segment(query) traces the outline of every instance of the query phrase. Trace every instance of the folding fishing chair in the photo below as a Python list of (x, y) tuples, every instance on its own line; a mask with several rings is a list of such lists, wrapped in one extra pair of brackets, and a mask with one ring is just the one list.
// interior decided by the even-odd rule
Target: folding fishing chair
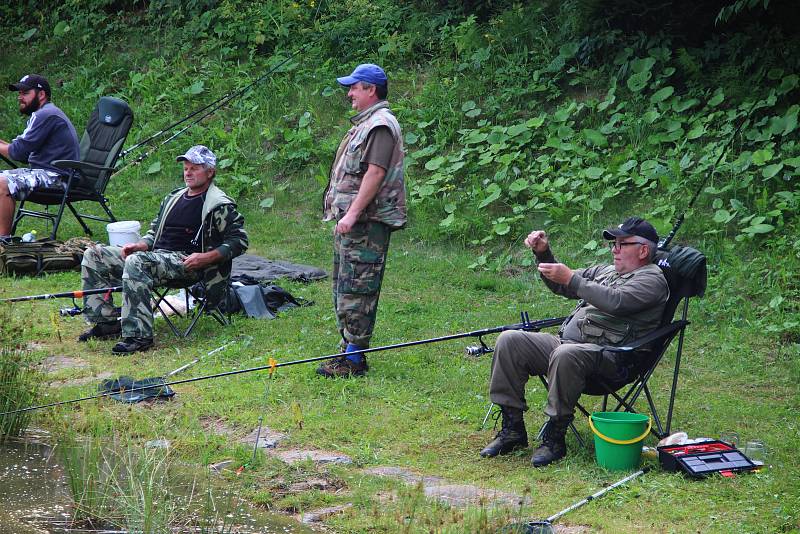
[[(655, 261), (662, 270), (671, 292), (663, 313), (660, 327), (632, 343), (624, 346), (605, 346), (600, 350), (636, 358), (637, 362), (630, 372), (627, 380), (619, 382), (609, 382), (599, 377), (589, 377), (583, 394), (603, 396), (602, 411), (608, 411), (609, 396), (616, 402), (611, 411), (636, 411), (634, 405), (644, 392), (653, 420), (651, 432), (659, 438), (667, 437), (670, 433), (686, 328), (689, 324), (688, 315), (689, 300), (693, 297), (703, 297), (707, 282), (707, 269), (705, 256), (694, 248), (674, 246), (667, 251), (657, 251)], [(666, 420), (662, 421), (648, 382), (671, 345), (678, 338), (672, 375), (672, 381), (668, 400)], [(588, 418), (590, 414), (579, 402), (576, 407)], [(574, 426), (570, 425), (578, 441), (584, 443)], [(544, 375), (539, 377), (546, 389), (548, 384)], [(679, 319), (674, 318), (679, 306), (681, 310)], [(539, 438), (543, 434), (546, 424), (539, 431)], [(484, 424), (488, 418), (488, 412)]]
[[(58, 168), (70, 171), (69, 178), (64, 188), (44, 188), (33, 191), (26, 200), (20, 203), (12, 227), (12, 235), (22, 218), (27, 216), (49, 220), (53, 226), (49, 239), (56, 239), (58, 228), (65, 208), (69, 208), (88, 236), (93, 234), (84, 219), (106, 222), (113, 222), (117, 220), (109, 207), (105, 192), (125, 140), (133, 121), (133, 113), (127, 103), (119, 99), (105, 96), (101, 97), (91, 115), (80, 143), (80, 161), (56, 160), (51, 163)], [(73, 203), (86, 201), (99, 203), (107, 217), (78, 212)], [(36, 211), (25, 206), (30, 203), (46, 206), (45, 211)], [(59, 206), (55, 212), (46, 211), (48, 206)]]
[[(227, 301), (227, 295), (219, 302), (212, 304), (207, 296), (207, 287), (204, 281), (187, 281), (177, 280), (153, 289), (155, 305), (153, 311), (160, 311), (162, 317), (176, 337), (185, 338), (189, 336), (202, 316), (206, 315), (212, 317), (223, 327), (232, 323), (222, 304)], [(178, 307), (167, 298), (170, 291), (180, 290), (183, 300), (183, 307)], [(180, 329), (175, 318), (184, 318), (188, 320), (188, 326)], [(169, 313), (165, 313), (167, 309), (171, 310), (175, 317), (171, 318)]]

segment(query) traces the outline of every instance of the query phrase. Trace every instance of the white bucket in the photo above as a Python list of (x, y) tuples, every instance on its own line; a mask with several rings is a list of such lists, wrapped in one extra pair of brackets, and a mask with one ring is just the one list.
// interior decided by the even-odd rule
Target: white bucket
[(134, 243), (140, 241), (140, 236), (139, 231), (141, 226), (138, 221), (120, 221), (111, 223), (106, 226), (109, 238), (109, 244), (112, 245), (121, 246), (130, 243)]

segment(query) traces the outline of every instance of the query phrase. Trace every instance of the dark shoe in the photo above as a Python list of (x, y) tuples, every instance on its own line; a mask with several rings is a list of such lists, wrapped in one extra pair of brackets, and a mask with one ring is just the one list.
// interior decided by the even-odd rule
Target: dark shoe
[(574, 418), (573, 416), (565, 416), (558, 418), (550, 418), (545, 427), (542, 439), (542, 443), (534, 452), (530, 461), (534, 467), (542, 467), (554, 462), (566, 456), (566, 447), (565, 438), (566, 432)]
[(88, 330), (78, 336), (78, 342), (86, 342), (91, 339), (100, 339), (98, 340), (110, 339), (120, 337), (121, 333), (121, 324), (117, 321), (112, 322), (107, 322), (97, 323)]
[(523, 412), (521, 409), (508, 407), (500, 405), (502, 417), (502, 424), (500, 432), (496, 435), (494, 440), (487, 445), (484, 449), (480, 451), (480, 456), (485, 457), (493, 457), (509, 453), (518, 448), (524, 448), (528, 446), (528, 441), (526, 429), (524, 423)]
[(114, 354), (128, 354), (141, 351), (145, 351), (149, 349), (153, 346), (153, 338), (141, 338), (129, 337), (124, 339), (118, 343), (111, 349)]
[(359, 363), (354, 362), (346, 357), (341, 357), (323, 363), (317, 368), (316, 373), (329, 378), (333, 378), (340, 377), (345, 378), (361, 376), (365, 375), (369, 368), (365, 358)]

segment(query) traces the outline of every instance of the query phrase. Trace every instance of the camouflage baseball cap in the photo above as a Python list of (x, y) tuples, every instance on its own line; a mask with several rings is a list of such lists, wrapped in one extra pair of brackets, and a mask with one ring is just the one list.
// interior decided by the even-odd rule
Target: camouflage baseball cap
[(196, 145), (188, 149), (185, 154), (181, 155), (176, 158), (176, 161), (188, 161), (195, 164), (201, 164), (211, 168), (215, 168), (217, 159), (214, 153), (208, 148), (202, 145)]

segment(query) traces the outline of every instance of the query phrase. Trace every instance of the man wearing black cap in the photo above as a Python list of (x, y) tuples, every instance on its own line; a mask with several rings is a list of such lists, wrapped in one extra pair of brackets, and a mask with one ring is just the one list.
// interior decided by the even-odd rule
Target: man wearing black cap
[(529, 445), (522, 415), (527, 408), (524, 393), (525, 385), (530, 376), (546, 375), (549, 386), (545, 414), (549, 417), (541, 446), (535, 450), (531, 462), (537, 468), (566, 456), (565, 434), (574, 416), (575, 406), (590, 376), (595, 375), (612, 382), (625, 378), (629, 362), (616, 359), (616, 355), (598, 350), (603, 345), (621, 346), (643, 336), (658, 326), (669, 294), (668, 286), (660, 268), (652, 262), (658, 242), (657, 232), (651, 224), (639, 217), (631, 217), (615, 228), (605, 230), (602, 235), (608, 242), (613, 258), (613, 265), (601, 265), (575, 270), (555, 261), (545, 231), (538, 230), (530, 233), (524, 242), (535, 254), (541, 278), (551, 291), (568, 298), (580, 299), (579, 304), (562, 325), (558, 335), (507, 330), (498, 337), (493, 357), (490, 391), (490, 399), (502, 409), (502, 428), (493, 441), (480, 452), (481, 456), (492, 457)]
[(317, 369), (317, 373), (328, 378), (362, 376), (369, 370), (363, 349), (368, 349), (375, 323), (378, 302), (391, 232), (406, 226), (406, 214), (402, 133), (398, 122), (387, 103), (388, 80), (382, 68), (373, 64), (360, 64), (350, 75), (337, 78), (338, 83), (348, 88), (348, 97), (357, 113), (350, 120), (353, 125), (341, 141), (334, 160), (323, 202), (323, 221), (335, 221), (334, 234), (333, 298), (338, 328), (342, 337), (341, 348), (348, 356), (324, 363)]
[(78, 138), (75, 128), (63, 112), (50, 102), (51, 90), (47, 79), (37, 74), (24, 75), (19, 82), (7, 86), (12, 91), (18, 91), (19, 112), (30, 117), (24, 131), (9, 143), (0, 139), (0, 153), (3, 157), (27, 163), (29, 167), (0, 171), (0, 242), (9, 240), (16, 200), (23, 200), (36, 188), (63, 187), (62, 178), (67, 176), (67, 171), (53, 167), (52, 162), (58, 160), (78, 160), (80, 155)]

